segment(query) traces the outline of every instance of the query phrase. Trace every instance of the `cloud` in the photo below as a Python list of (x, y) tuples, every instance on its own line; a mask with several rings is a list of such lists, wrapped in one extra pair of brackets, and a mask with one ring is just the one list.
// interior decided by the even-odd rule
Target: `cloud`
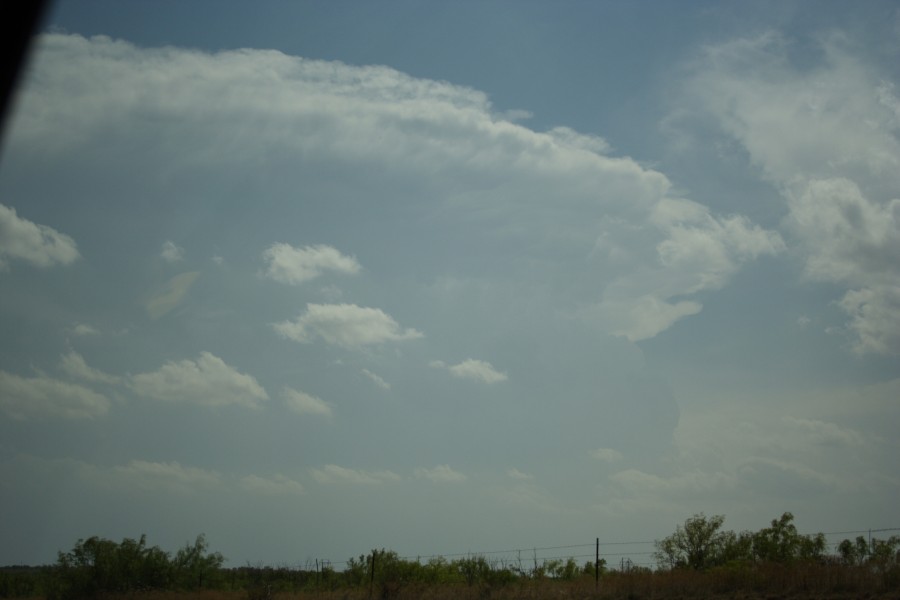
[(783, 417), (784, 422), (796, 429), (797, 433), (805, 436), (813, 443), (821, 445), (837, 447), (857, 447), (865, 445), (865, 439), (863, 435), (853, 429), (842, 427), (834, 423), (813, 419), (804, 419), (792, 417)]
[(299, 249), (285, 243), (275, 243), (262, 254), (267, 265), (265, 275), (278, 282), (295, 285), (311, 280), (319, 276), (326, 270), (349, 274), (356, 274), (362, 269), (355, 257), (343, 255), (333, 247), (325, 245), (306, 246)]
[(289, 409), (299, 414), (310, 414), (331, 417), (333, 412), (332, 408), (329, 404), (317, 397), (308, 394), (304, 392), (295, 390), (289, 387), (285, 387), (282, 392), (282, 398)]
[(436, 483), (459, 483), (464, 481), (468, 478), (464, 474), (454, 470), (448, 465), (439, 465), (433, 468), (415, 468), (414, 475), (419, 478), (424, 478)]
[(38, 267), (50, 267), (58, 264), (63, 265), (72, 263), (80, 256), (74, 240), (50, 227), (34, 223), (17, 215), (16, 209), (0, 204), (0, 270), (8, 269), (10, 260), (20, 260)]
[(79, 337), (84, 336), (96, 336), (101, 334), (100, 330), (93, 326), (88, 324), (82, 323), (76, 323), (68, 330), (71, 334)]
[(163, 260), (170, 263), (178, 262), (184, 259), (184, 249), (176, 245), (174, 242), (168, 240), (163, 243), (161, 253), (160, 255)]
[(363, 307), (352, 304), (308, 304), (306, 312), (293, 321), (284, 321), (273, 325), (276, 331), (285, 338), (302, 343), (311, 343), (316, 336), (329, 344), (349, 349), (356, 349), (366, 346), (392, 341), (402, 341), (421, 338), (424, 334), (412, 328), (402, 329), (394, 319), (379, 309)]
[(296, 496), (306, 494), (302, 484), (285, 476), (278, 474), (268, 477), (263, 477), (251, 474), (240, 478), (240, 486), (246, 491), (258, 494), (274, 496), (281, 495), (292, 495)]
[(185, 359), (179, 362), (168, 362), (157, 371), (131, 376), (130, 387), (139, 395), (156, 400), (168, 402), (194, 404), (211, 407), (217, 407), (233, 405), (251, 408), (259, 407), (261, 402), (268, 399), (268, 395), (254, 377), (239, 372), (227, 364), (220, 358), (208, 352), (202, 352), (196, 360)]
[(91, 367), (87, 365), (83, 357), (75, 351), (71, 351), (62, 357), (61, 365), (64, 372), (72, 377), (95, 383), (115, 384), (121, 381), (119, 377), (113, 376)]
[(150, 318), (157, 319), (168, 313), (181, 304), (188, 292), (199, 276), (200, 272), (186, 272), (175, 276), (167, 282), (147, 301), (145, 306)]
[(347, 468), (332, 464), (328, 464), (321, 469), (312, 469), (312, 475), (316, 481), (323, 484), (377, 485), (387, 482), (397, 481), (401, 480), (400, 476), (390, 471), (367, 471)]
[(900, 102), (893, 84), (885, 83), (889, 76), (859, 59), (841, 35), (822, 36), (817, 40), (820, 59), (801, 66), (790, 58), (790, 45), (781, 35), (770, 33), (709, 47), (697, 62), (695, 74), (687, 79), (684, 114), (711, 119), (718, 129), (739, 142), (766, 179), (779, 189), (789, 211), (783, 225), (793, 251), (801, 257), (806, 278), (845, 286), (846, 292), (838, 304), (848, 315), (847, 329), (853, 336), (853, 350), (860, 354), (894, 354), (900, 352), (900, 320), (896, 316), (900, 301), (900, 199), (896, 198), (900, 179)]
[(458, 364), (454, 365), (448, 365), (442, 361), (432, 361), (428, 364), (433, 367), (445, 369), (458, 378), (468, 379), (490, 384), (506, 381), (508, 378), (507, 374), (496, 370), (489, 362), (470, 358), (465, 360)]
[(109, 411), (110, 403), (106, 397), (80, 385), (52, 379), (42, 375), (34, 378), (26, 378), (0, 370), (0, 409), (13, 419), (22, 420), (46, 417), (72, 419), (91, 419), (103, 416)]
[(620, 461), (624, 458), (621, 452), (610, 448), (598, 448), (590, 452), (591, 457), (601, 462), (612, 463)]
[(383, 379), (383, 378), (367, 369), (364, 368), (360, 371), (368, 378), (377, 386), (385, 390), (391, 390), (391, 385)]
[(115, 467), (112, 473), (114, 481), (119, 484), (137, 488), (151, 492), (157, 492), (161, 490), (186, 494), (217, 486), (222, 482), (222, 476), (217, 472), (194, 467), (183, 466), (177, 462), (152, 462), (141, 460), (133, 460), (126, 466)]
[(516, 468), (510, 468), (507, 472), (507, 476), (512, 479), (522, 481), (529, 481), (534, 479), (534, 476), (530, 474), (521, 471)]
[[(154, 127), (142, 131), (140, 155), (157, 171), (215, 167), (237, 172), (249, 165), (260, 165), (275, 186), (289, 186), (319, 176), (322, 163), (349, 175), (343, 183), (349, 197), (370, 193), (371, 178), (354, 174), (377, 173), (415, 194), (396, 194), (384, 199), (384, 236), (400, 235), (399, 225), (411, 214), (421, 215), (417, 234), (430, 237), (452, 261), (469, 261), (474, 255), (490, 277), (504, 277), (527, 269), (536, 283), (555, 277), (566, 284), (557, 292), (565, 310), (593, 321), (601, 330), (646, 340), (703, 308), (690, 295), (721, 288), (746, 263), (777, 248), (777, 234), (764, 231), (740, 217), (722, 217), (687, 199), (673, 199), (666, 175), (614, 154), (605, 140), (562, 127), (541, 133), (499, 117), (485, 94), (471, 88), (412, 77), (387, 67), (350, 65), (295, 57), (272, 51), (243, 50), (209, 53), (174, 48), (146, 49), (104, 37), (52, 34), (40, 36), (33, 77), (23, 92), (22, 111), (9, 138), (18, 149), (38, 149), (48, 156), (91, 148), (93, 153), (134, 144), (134, 123), (152, 113)], [(267, 277), (296, 285), (330, 270), (352, 274), (360, 269), (357, 261), (328, 246), (293, 247), (277, 243), (264, 252)], [(431, 233), (435, 223), (454, 234), (464, 227), (467, 241), (462, 249)], [(308, 342), (314, 329), (279, 324), (288, 337)], [(74, 69), (86, 77), (75, 91), (68, 82)], [(669, 219), (673, 201), (687, 218)], [(165, 313), (173, 303), (163, 302), (152, 314)], [(286, 157), (284, 161), (267, 161), (273, 155)], [(398, 252), (391, 260), (410, 260)], [(107, 81), (121, 82), (111, 91)], [(181, 142), (173, 153), (171, 139)], [(354, 348), (360, 344), (337, 337)]]

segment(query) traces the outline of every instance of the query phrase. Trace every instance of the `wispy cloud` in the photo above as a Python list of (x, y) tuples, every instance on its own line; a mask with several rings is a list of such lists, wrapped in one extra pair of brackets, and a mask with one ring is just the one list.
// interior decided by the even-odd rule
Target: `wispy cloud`
[(173, 277), (157, 290), (153, 294), (146, 302), (146, 309), (151, 318), (156, 319), (165, 315), (180, 305), (199, 276), (200, 272), (185, 272)]
[(106, 397), (78, 384), (60, 381), (43, 375), (31, 378), (26, 378), (0, 370), (0, 409), (12, 418), (19, 420), (42, 418), (89, 419), (103, 416), (109, 411), (110, 403)]
[(163, 243), (160, 255), (163, 260), (170, 263), (178, 262), (184, 259), (184, 249), (173, 242), (168, 240)]
[(365, 368), (360, 371), (377, 386), (382, 389), (387, 390), (391, 390), (391, 385), (380, 376), (373, 372)]
[(414, 475), (419, 478), (424, 478), (436, 483), (460, 483), (467, 479), (466, 475), (453, 469), (448, 465), (444, 464), (431, 468), (415, 468)]
[(333, 413), (333, 407), (321, 399), (301, 391), (296, 390), (286, 386), (282, 391), (282, 397), (287, 407), (294, 412), (300, 414), (310, 414), (331, 417)]
[(318, 482), (324, 484), (376, 485), (401, 480), (400, 476), (390, 471), (368, 471), (343, 467), (333, 464), (329, 464), (319, 469), (312, 469), (312, 476)]
[(455, 365), (451, 365), (439, 360), (432, 361), (428, 364), (435, 368), (447, 369), (451, 374), (458, 378), (467, 379), (489, 384), (502, 382), (508, 380), (507, 374), (499, 371), (492, 366), (489, 362), (470, 358), (463, 361)]

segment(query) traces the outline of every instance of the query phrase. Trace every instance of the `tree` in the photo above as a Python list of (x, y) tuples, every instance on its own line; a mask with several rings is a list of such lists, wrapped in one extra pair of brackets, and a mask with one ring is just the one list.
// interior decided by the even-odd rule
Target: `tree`
[(795, 560), (811, 560), (821, 558), (825, 553), (827, 545), (823, 533), (812, 536), (798, 534), (797, 530), (793, 522), (794, 517), (792, 513), (786, 511), (780, 518), (772, 521), (770, 527), (762, 529), (753, 536), (753, 553), (757, 560), (768, 562), (784, 563)]
[(193, 545), (187, 544), (177, 552), (174, 561), (174, 566), (179, 578), (179, 584), (188, 589), (199, 589), (203, 587), (205, 581), (208, 585), (210, 577), (216, 575), (224, 562), (224, 558), (220, 552), (207, 553), (208, 546), (204, 534), (199, 534)]
[(708, 518), (702, 512), (686, 520), (683, 526), (678, 525), (674, 534), (656, 542), (657, 551), (655, 556), (659, 562), (673, 568), (691, 568), (697, 570), (701, 570), (721, 563), (723, 556), (723, 549), (728, 538), (725, 533), (719, 531), (724, 521), (724, 515), (715, 515)]

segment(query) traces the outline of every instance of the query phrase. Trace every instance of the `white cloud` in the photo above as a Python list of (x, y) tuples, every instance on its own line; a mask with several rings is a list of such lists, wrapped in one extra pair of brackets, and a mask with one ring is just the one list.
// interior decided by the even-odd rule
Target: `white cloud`
[[(145, 49), (103, 37), (51, 34), (41, 37), (34, 69), (40, 73), (23, 92), (23, 112), (12, 132), (13, 143), (47, 153), (83, 147), (103, 135), (128, 145), (136, 115), (149, 111), (158, 117), (146, 135), (148, 159), (162, 169), (212, 164), (226, 168), (259, 164), (274, 153), (348, 166), (345, 172), (385, 172), (390, 180), (415, 189), (415, 211), (452, 226), (464, 223), (472, 248), (499, 241), (509, 252), (482, 252), (485, 268), (500, 274), (539, 263), (553, 272), (570, 271), (561, 281), (593, 281), (592, 298), (579, 298), (580, 305), (599, 303), (593, 319), (602, 329), (645, 340), (700, 309), (700, 303), (684, 296), (721, 287), (742, 265), (777, 245), (777, 235), (763, 231), (738, 217), (719, 218), (700, 205), (678, 201), (695, 212), (689, 223), (659, 221), (657, 206), (669, 199), (670, 183), (662, 173), (643, 167), (631, 158), (613, 156), (606, 141), (561, 127), (542, 133), (497, 117), (488, 98), (477, 90), (408, 76), (389, 68), (309, 60), (269, 51), (240, 50), (212, 54), (173, 48)], [(360, 270), (357, 261), (328, 246), (293, 247), (279, 243), (266, 250), (267, 276), (290, 284), (307, 281), (329, 269), (349, 273)], [(306, 342), (316, 332), (283, 324), (282, 333)], [(349, 193), (366, 194), (368, 183), (348, 176)], [(407, 214), (408, 198), (396, 197), (387, 208)], [(171, 143), (155, 144), (155, 136), (182, 141), (177, 153), (170, 152)], [(72, 70), (85, 74), (76, 91), (68, 83)], [(562, 310), (577, 310), (569, 290), (559, 290), (570, 304)], [(105, 81), (121, 82), (111, 94)], [(647, 313), (632, 309), (638, 299)]]
[(103, 416), (109, 411), (110, 403), (106, 397), (80, 385), (52, 379), (42, 375), (34, 378), (26, 378), (0, 370), (0, 409), (12, 418), (19, 420), (48, 417), (72, 419), (89, 419)]
[(465, 481), (468, 478), (464, 474), (454, 470), (450, 466), (445, 464), (430, 468), (415, 468), (414, 475), (419, 478), (424, 478), (436, 483), (457, 483)]
[(900, 199), (896, 198), (900, 182), (900, 121), (896, 92), (881, 73), (855, 56), (845, 38), (836, 34), (819, 38), (820, 61), (802, 68), (789, 59), (789, 43), (779, 35), (770, 33), (708, 48), (693, 78), (688, 79), (685, 114), (711, 116), (720, 129), (739, 142), (767, 179), (781, 191), (789, 211), (784, 225), (794, 249), (803, 258), (806, 277), (845, 286), (848, 290), (839, 304), (849, 316), (848, 328), (854, 337), (853, 348), (857, 353), (900, 353), (900, 320), (895, 316), (900, 302), (900, 261)]
[(275, 243), (262, 254), (267, 265), (265, 275), (278, 282), (294, 285), (299, 284), (317, 277), (327, 270), (348, 274), (357, 274), (361, 268), (355, 257), (343, 255), (335, 248), (325, 245), (306, 246), (298, 249), (286, 243)]
[(63, 371), (72, 377), (95, 383), (114, 384), (119, 382), (120, 378), (105, 373), (86, 364), (85, 359), (75, 351), (71, 351), (63, 356), (61, 364)]
[(442, 361), (431, 361), (429, 365), (436, 368), (442, 368), (447, 370), (456, 377), (478, 381), (489, 384), (506, 381), (508, 378), (507, 374), (496, 370), (489, 362), (470, 358), (465, 360), (458, 364), (454, 365), (448, 365)]
[(323, 484), (379, 485), (386, 482), (399, 481), (400, 476), (390, 471), (368, 471), (343, 467), (337, 465), (329, 464), (320, 469), (312, 469), (312, 475), (316, 481)]
[(590, 452), (591, 457), (601, 462), (612, 463), (620, 461), (624, 458), (621, 452), (610, 448), (598, 448)]
[(150, 318), (157, 319), (170, 312), (182, 303), (187, 294), (199, 276), (200, 272), (185, 272), (173, 277), (168, 281), (150, 297), (145, 306)]
[(263, 477), (251, 474), (241, 478), (240, 484), (243, 489), (250, 492), (258, 494), (275, 496), (278, 495), (304, 495), (305, 491), (301, 483), (279, 474), (269, 477)]
[(293, 321), (284, 321), (273, 325), (276, 331), (285, 338), (302, 343), (311, 343), (316, 336), (329, 344), (351, 349), (393, 341), (402, 341), (420, 338), (424, 335), (413, 328), (402, 329), (394, 319), (379, 309), (358, 306), (354, 304), (308, 304), (306, 312)]
[(70, 236), (63, 234), (48, 226), (34, 223), (17, 215), (16, 209), (0, 204), (0, 270), (7, 269), (11, 260), (21, 260), (38, 267), (48, 267), (58, 264), (70, 264), (80, 256), (74, 241)]
[(173, 242), (168, 240), (163, 243), (160, 256), (164, 261), (171, 263), (182, 261), (184, 257), (184, 249)]
[(301, 391), (295, 390), (289, 387), (285, 387), (282, 392), (283, 399), (288, 408), (299, 414), (310, 414), (331, 417), (333, 412), (332, 407), (327, 403), (319, 398)]
[(360, 371), (368, 378), (377, 386), (385, 390), (391, 390), (391, 385), (387, 382), (380, 376), (365, 368)]
[(135, 375), (131, 378), (130, 385), (137, 394), (157, 400), (176, 403), (186, 403), (212, 407), (232, 405), (256, 408), (269, 397), (254, 377), (239, 372), (221, 359), (208, 352), (202, 352), (196, 360), (185, 359), (179, 362), (168, 362), (157, 371)]

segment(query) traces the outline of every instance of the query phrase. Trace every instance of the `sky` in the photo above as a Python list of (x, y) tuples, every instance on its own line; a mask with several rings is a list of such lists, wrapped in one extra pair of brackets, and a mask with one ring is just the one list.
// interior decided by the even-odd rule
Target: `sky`
[(234, 565), (340, 561), (383, 547), (409, 557), (568, 546), (561, 554), (593, 553), (593, 542), (633, 542), (634, 561), (648, 564), (653, 544), (695, 513), (726, 515), (725, 529), (756, 531), (789, 510), (804, 534), (900, 527), (900, 148), (900, 11), (894, 1), (624, 2), (298, 2), (59, 0), (47, 12), (5, 129), (0, 158), (0, 547), (0, 564), (44, 564), (86, 537), (138, 538), (172, 552), (201, 534)]

